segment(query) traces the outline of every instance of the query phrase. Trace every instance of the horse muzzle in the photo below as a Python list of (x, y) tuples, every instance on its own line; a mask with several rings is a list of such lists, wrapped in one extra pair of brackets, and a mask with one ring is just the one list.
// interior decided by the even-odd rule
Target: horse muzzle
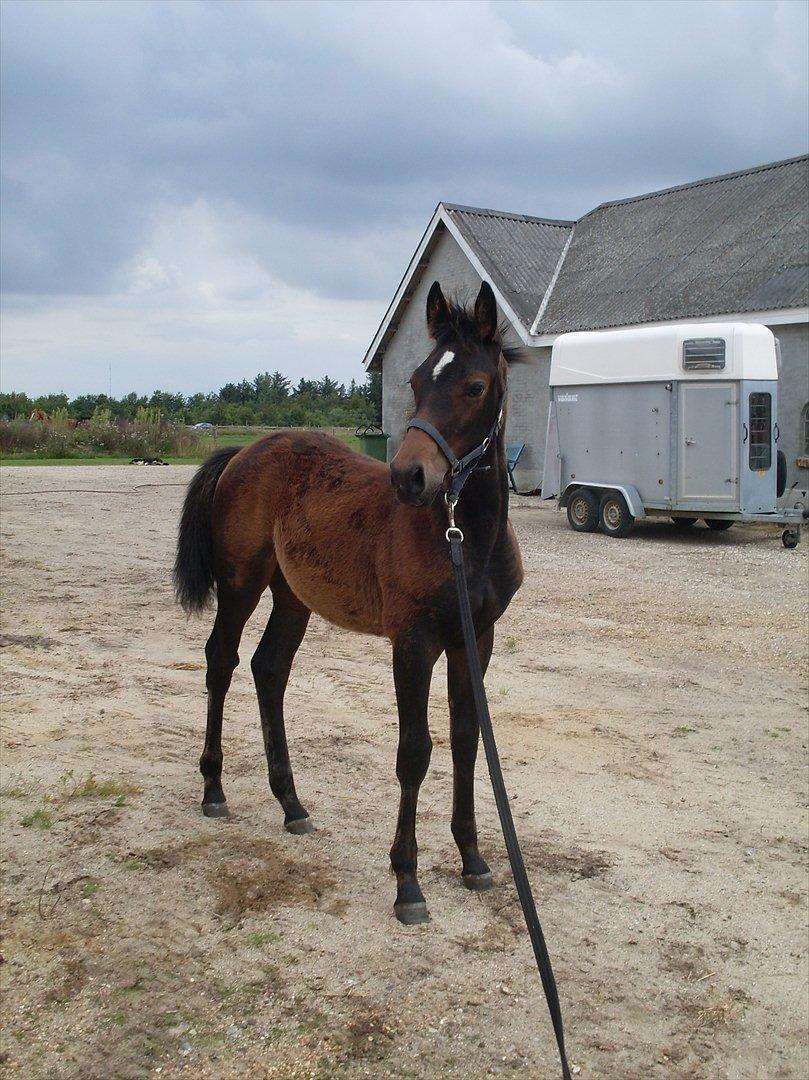
[(418, 428), (407, 431), (402, 443), (390, 464), (391, 483), (398, 500), (403, 503), (416, 506), (425, 506), (431, 504), (443, 486), (447, 470), (447, 459), (431, 438)]
[(417, 462), (409, 463), (402, 467), (397, 466), (393, 461), (390, 466), (391, 478), (391, 484), (398, 500), (403, 503), (418, 506), (427, 505), (435, 495), (435, 489), (428, 494), (424, 466)]

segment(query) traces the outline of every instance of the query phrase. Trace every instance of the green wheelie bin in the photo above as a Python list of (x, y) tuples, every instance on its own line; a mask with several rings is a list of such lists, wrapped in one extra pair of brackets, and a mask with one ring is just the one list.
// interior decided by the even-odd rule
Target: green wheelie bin
[(359, 441), (362, 452), (382, 462), (386, 462), (386, 445), (389, 435), (383, 432), (377, 424), (361, 424), (356, 429), (355, 434)]

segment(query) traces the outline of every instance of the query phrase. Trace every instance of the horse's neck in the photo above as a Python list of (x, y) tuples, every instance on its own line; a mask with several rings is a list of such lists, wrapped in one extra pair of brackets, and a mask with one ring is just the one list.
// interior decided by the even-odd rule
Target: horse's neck
[(508, 512), (508, 476), (506, 466), (505, 434), (501, 432), (493, 449), (486, 457), (485, 463), (491, 468), (474, 472), (467, 482), (460, 496), (456, 514), (457, 523), (464, 533), (467, 549), (487, 558), (506, 527)]

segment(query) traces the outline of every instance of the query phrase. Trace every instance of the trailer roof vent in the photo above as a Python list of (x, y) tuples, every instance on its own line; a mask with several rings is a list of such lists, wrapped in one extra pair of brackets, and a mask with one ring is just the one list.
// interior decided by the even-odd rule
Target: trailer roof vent
[(688, 370), (721, 370), (725, 368), (726, 341), (721, 338), (698, 338), (683, 341), (683, 369)]

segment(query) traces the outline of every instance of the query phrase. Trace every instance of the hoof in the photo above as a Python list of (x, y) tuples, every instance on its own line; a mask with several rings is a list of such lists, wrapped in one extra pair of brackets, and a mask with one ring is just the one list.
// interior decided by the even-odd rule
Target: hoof
[(405, 925), (415, 925), (428, 922), (430, 918), (426, 903), (422, 902), (404, 903), (394, 905), (394, 912), (399, 922)]
[(202, 812), (207, 817), (226, 817), (230, 815), (227, 802), (211, 802), (202, 804)]
[(290, 834), (300, 835), (312, 832), (314, 831), (314, 826), (310, 818), (306, 817), (292, 820), (284, 823), (284, 827)]
[(493, 877), (491, 872), (476, 874), (462, 874), (462, 880), (465, 887), (473, 891), (485, 891), (491, 888), (493, 884)]

